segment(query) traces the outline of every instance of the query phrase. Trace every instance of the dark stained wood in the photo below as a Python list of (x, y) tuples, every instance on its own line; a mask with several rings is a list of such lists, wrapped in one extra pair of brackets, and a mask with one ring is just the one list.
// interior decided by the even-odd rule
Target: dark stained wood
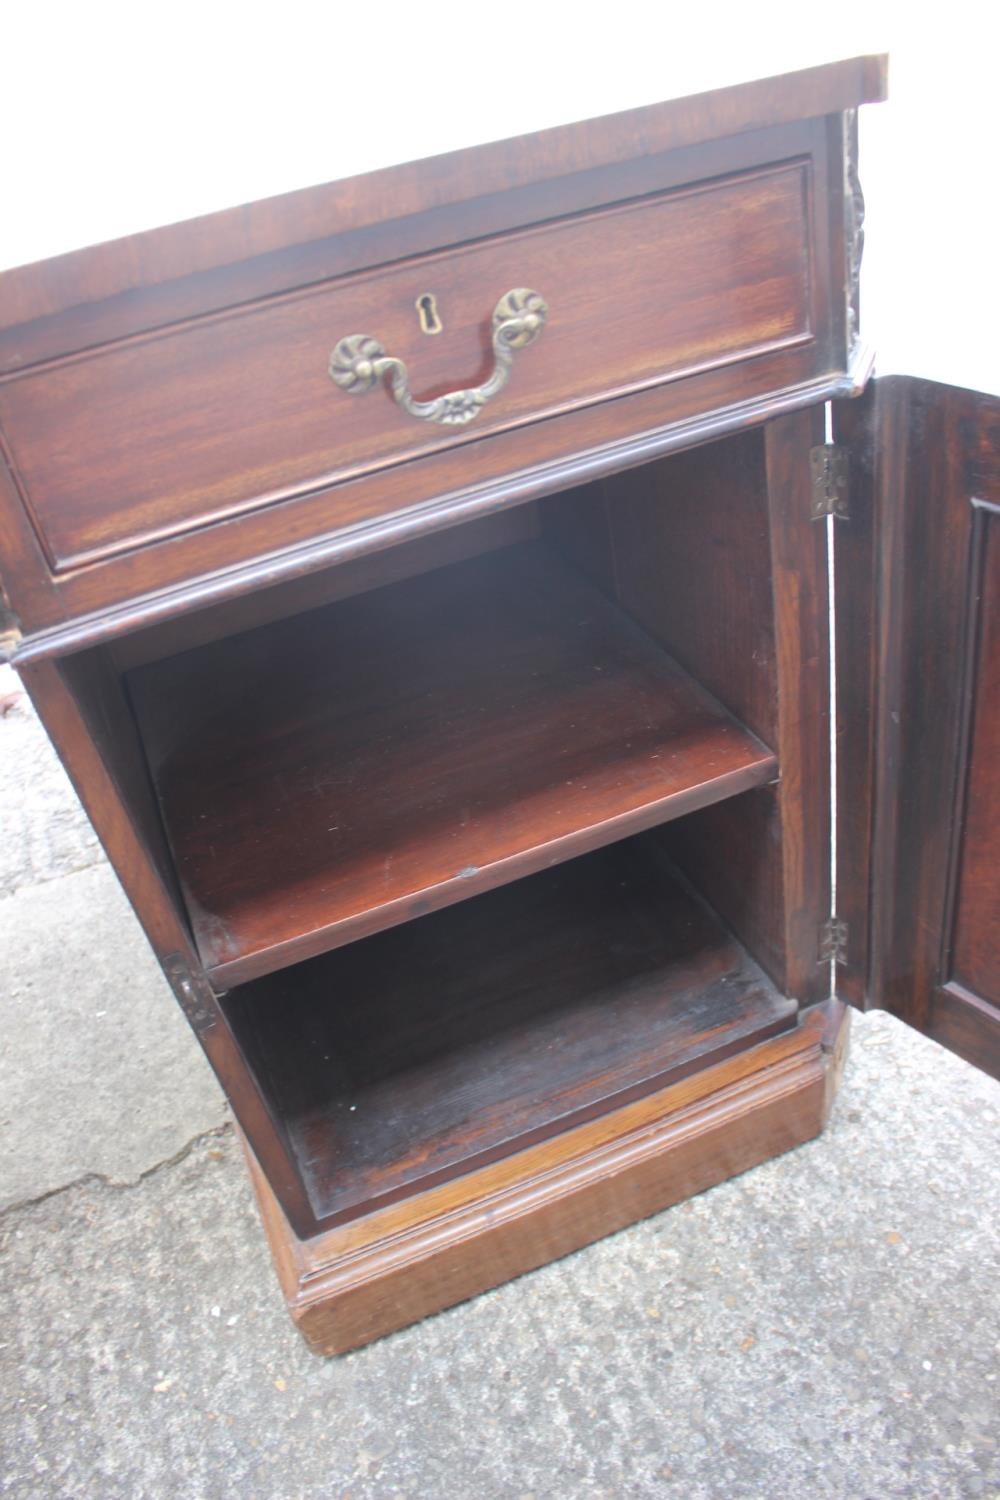
[[(284, 249), (166, 282), (149, 282), (140, 289), (67, 308), (61, 313), (0, 331), (0, 382), (25, 370), (132, 337), (141, 337), (206, 314), (233, 309), (378, 266), (416, 258), (439, 249), (521, 229), (696, 180), (712, 179), (745, 165), (791, 158), (803, 152), (787, 143), (818, 128), (818, 120), (764, 128), (674, 151), (646, 153), (642, 139), (633, 140), (634, 155), (622, 162), (460, 200), (352, 229), (327, 220), (321, 241), (289, 242)], [(3, 276), (0, 272), (0, 308), (3, 303)], [(180, 225), (180, 232), (191, 232), (192, 226)]]
[[(739, 403), (726, 407), (728, 368), (512, 430), (327, 489), (99, 563), (54, 580), (55, 607), (72, 619), (66, 624), (35, 632), (33, 616), (21, 613), (32, 630), (15, 658), (26, 662), (72, 651), (165, 619), (419, 537), (755, 425), (772, 416), (854, 391), (857, 372), (808, 377), (809, 350), (795, 349), (741, 366)], [(340, 528), (331, 533), (328, 518), (335, 498)]]
[(145, 930), (148, 939), (160, 956), (175, 951), (195, 960), (190, 934), (165, 883), (164, 862), (159, 857), (151, 824), (148, 776), (145, 790), (128, 747), (128, 733), (118, 721), (112, 691), (107, 690), (102, 663), (79, 663), (70, 658), (66, 663), (39, 662), (19, 672), (51, 740)]
[[(219, 305), (221, 280), (228, 282), (232, 301), (272, 294), (343, 271), (337, 243), (383, 225), (409, 255), (423, 247), (405, 241), (408, 222), (463, 206), (472, 222), (488, 214), (491, 196), (515, 198), (510, 224), (526, 223), (525, 205), (518, 195), (531, 190), (549, 202), (549, 212), (567, 211), (553, 201), (560, 182), (610, 170), (620, 176), (638, 154), (680, 153), (701, 143), (849, 109), (886, 96), (886, 58), (861, 57), (553, 129), (274, 198), (4, 273), (0, 278), (0, 328), (20, 333), (0, 343), (1, 368), (18, 368), (52, 345), (45, 339), (57, 316), (63, 348), (71, 312), (86, 304), (109, 302), (102, 315), (117, 336), (144, 323), (126, 319), (130, 293), (181, 282), (172, 299), (158, 305), (160, 319), (181, 317)], [(186, 278), (208, 277), (223, 272), (192, 290), (182, 287)], [(295, 251), (290, 268), (279, 257)], [(310, 261), (302, 264), (302, 247), (309, 247)]]
[(813, 1009), (799, 1027), (541, 1144), (361, 1219), (300, 1241), (291, 1231), (265, 1175), (248, 1152), (251, 1174), (288, 1307), (312, 1350), (319, 1355), (344, 1352), (503, 1282), (707, 1188), (817, 1135), (825, 1122), (840, 1073), (848, 1028), (844, 1008), (834, 1003)]
[[(57, 572), (328, 484), (550, 415), (797, 345), (815, 344), (807, 168), (796, 161), (599, 211), (381, 270), (178, 328), (154, 340), (134, 341), (0, 385), (0, 418), (35, 524)], [(330, 350), (346, 333), (370, 333), (405, 363), (420, 398), (483, 383), (493, 368), (489, 322), (495, 303), (511, 287), (534, 287), (550, 302), (550, 323), (537, 343), (516, 354), (509, 386), (467, 427), (458, 429), (408, 418), (383, 390), (354, 399), (334, 387), (326, 371)], [(433, 288), (444, 327), (440, 337), (426, 338), (415, 312), (416, 300)]]
[[(106, 663), (55, 663), (42, 661), (21, 672), (23, 680), (158, 959), (176, 975), (178, 965), (197, 982), (201, 972), (188, 928), (178, 915), (171, 888), (158, 863), (158, 842), (151, 826), (148, 791), (142, 790), (142, 766), (131, 748), (121, 698), (107, 678)], [(215, 997), (199, 983), (196, 1002), (200, 1014), (196, 1023), (193, 1014), (195, 995), (178, 995), (197, 1037), (291, 1217), (298, 1230), (310, 1222), (300, 1178), (288, 1150), (282, 1127), (270, 1114)]]
[[(545, 541), (608, 597), (618, 602), (615, 554), (608, 503), (608, 481), (603, 478), (545, 497), (537, 506), (539, 531)], [(623, 478), (641, 484), (642, 468), (628, 472)]]
[(955, 922), (951, 959), (951, 977), (967, 991), (992, 998), (1000, 1007), (1000, 508), (983, 507), (975, 517), (973, 570), (971, 582), (976, 591), (973, 605), (976, 616), (970, 637), (971, 674), (963, 830), (957, 878)]
[[(1000, 992), (997, 987), (996, 872), (1000, 843), (998, 810), (981, 770), (995, 748), (998, 666), (996, 643), (994, 558), (1000, 467), (984, 456), (983, 433), (996, 428), (998, 403), (968, 392), (899, 377), (880, 382), (876, 393), (875, 554), (877, 560), (873, 668), (848, 678), (855, 695), (840, 708), (861, 729), (870, 717), (874, 725), (870, 943), (866, 997), (1000, 1077)], [(855, 868), (844, 865), (840, 882), (856, 879)], [(845, 859), (859, 847), (856, 839), (845, 846)], [(854, 787), (844, 782), (840, 795), (850, 797)], [(874, 699), (862, 696), (870, 683)]]
[[(810, 520), (808, 447), (823, 438), (818, 403), (864, 378), (847, 312), (844, 110), (885, 91), (883, 61), (871, 59), (444, 158), (199, 221), (0, 277), (0, 627), (255, 1155), (264, 1211), (288, 1296), (315, 1348), (347, 1348), (551, 1258), (818, 1132), (843, 1061), (844, 1016), (830, 1003), (819, 944), (829, 905), (825, 529)], [(848, 769), (874, 768), (876, 818), (862, 805), (845, 845), (875, 849), (870, 988), (965, 1056), (997, 1055), (995, 900), (989, 852), (997, 816), (984, 768), (997, 758), (993, 630), (993, 503), (1000, 503), (1000, 406), (889, 391), (897, 438), (881, 471), (869, 442), (872, 534), (860, 539), (858, 584), (878, 645), (844, 680), (878, 730)], [(508, 286), (537, 283), (552, 315), (542, 341), (516, 357), (511, 385), (470, 430), (425, 429), (379, 393), (354, 401), (328, 383), (327, 352), (342, 333), (370, 330), (407, 361), (419, 396), (482, 380), (489, 366), (489, 311)], [(936, 492), (963, 496), (936, 558), (927, 506)], [(439, 339), (420, 334), (412, 302), (431, 289), (445, 326)], [(943, 624), (919, 618), (925, 571)], [(929, 664), (924, 682), (906, 654), (914, 640)]]
[[(292, 283), (302, 294), (244, 306), (222, 316), (181, 324), (12, 379), (1, 387), (36, 437), (30, 454), (20, 453), (20, 432), (9, 434), (17, 489), (0, 500), (0, 527), (12, 524), (5, 511), (28, 508), (43, 540), (47, 523), (32, 492), (40, 471), (54, 465), (76, 494), (73, 515), (56, 505), (57, 525), (97, 529), (88, 540), (63, 537), (70, 558), (103, 558), (58, 574), (24, 596), (15, 575), (13, 603), (24, 628), (23, 660), (95, 643), (142, 624), (302, 573), (635, 463), (850, 388), (858, 378), (843, 348), (842, 209), (830, 186), (842, 171), (842, 148), (822, 117), (761, 131), (747, 131), (680, 153), (648, 155), (649, 139), (637, 136), (630, 166), (602, 169), (573, 204), (540, 182), (538, 222), (528, 239), (552, 233), (551, 216), (576, 208), (601, 218), (640, 210), (622, 199), (680, 203), (729, 179), (802, 170), (805, 189), (799, 215), (808, 249), (808, 337), (734, 364), (719, 344), (693, 365), (681, 346), (659, 348), (649, 380), (666, 380), (610, 401), (570, 393), (543, 424), (531, 419), (542, 409), (523, 385), (527, 409), (504, 426), (511, 386), (472, 431), (445, 436), (413, 424), (414, 457), (370, 472), (332, 484), (322, 468), (274, 490), (280, 433), (296, 429), (286, 460), (299, 474), (307, 451), (335, 462), (338, 438), (305, 390), (271, 365), (252, 380), (243, 360), (233, 372), (229, 406), (211, 369), (216, 352), (174, 369), (174, 351), (202, 338), (222, 357), (231, 332), (238, 342), (247, 319), (279, 320), (322, 294), (311, 276)], [(406, 339), (417, 339), (422, 390), (452, 386), (456, 364), (479, 367), (486, 345), (485, 314), (477, 302), (438, 340), (418, 336), (412, 306), (407, 305)], [(37, 396), (38, 380), (49, 390), (142, 357), (149, 355), (140, 378), (127, 380), (113, 413), (100, 415), (99, 378), (87, 398), (87, 426), (70, 442), (65, 425), (79, 419), (75, 408), (49, 421)], [(636, 324), (636, 348), (664, 318), (671, 327), (722, 254), (720, 241), (679, 288), (674, 257), (667, 257)], [(588, 348), (575, 367), (585, 373), (608, 361), (598, 339), (618, 347), (633, 305), (593, 279), (579, 304), (600, 308), (581, 335)], [(468, 202), (461, 222), (428, 227), (424, 249), (462, 245), (443, 259), (457, 264), (519, 236), (488, 237), (504, 226), (478, 216), (484, 199)], [(737, 322), (760, 320), (778, 250), (772, 225), (756, 239), (741, 232), (729, 271), (737, 282), (756, 256), (757, 291), (736, 309)], [(562, 317), (524, 357), (535, 357), (534, 397), (551, 396), (568, 368), (550, 337), (566, 314)], [(121, 413), (139, 403), (135, 414), (148, 435), (139, 462), (122, 471), (133, 428)], [(197, 524), (195, 495), (207, 474), (221, 508), (212, 524)], [(392, 253), (369, 246), (355, 263), (358, 270), (404, 256), (407, 243), (392, 241)], [(188, 415), (169, 441), (167, 403), (159, 401), (168, 385)], [(632, 288), (632, 257), (627, 245), (616, 264), (611, 285)], [(122, 482), (144, 493), (129, 522), (123, 514)], [(371, 396), (369, 411), (386, 411), (409, 428), (388, 397)], [(361, 404), (334, 390), (323, 373), (324, 397), (343, 397), (356, 421)], [(103, 441), (102, 474), (79, 477)], [(154, 286), (126, 294), (130, 308), (160, 294)], [(221, 276), (212, 306), (222, 308), (233, 278)], [(249, 424), (235, 447), (225, 441), (233, 422)], [(119, 552), (136, 524), (147, 543)], [(94, 317), (101, 326), (100, 304), (83, 306)], [(55, 320), (68, 331), (69, 310)], [(49, 540), (50, 561), (63, 555)], [(532, 221), (513, 217), (506, 229)], [(562, 182), (582, 186), (579, 173)]]
[(780, 990), (786, 993), (786, 933), (780, 789), (771, 785), (709, 807), (657, 830), (656, 836), (667, 854), (724, 920)]
[[(746, 488), (756, 510), (740, 520), (736, 498), (728, 532), (724, 514), (725, 486), (718, 489), (708, 512), (718, 516), (711, 556), (720, 571), (718, 581), (705, 585), (729, 644), (725, 657), (711, 641), (711, 609), (690, 642), (727, 702), (743, 701), (746, 711), (777, 716), (773, 739), (781, 770), (780, 785), (711, 809), (680, 825), (662, 830), (664, 846), (782, 990), (809, 1004), (830, 994), (830, 967), (820, 961), (823, 933), (830, 912), (828, 698), (828, 600), (825, 527), (812, 521), (808, 449), (823, 439), (822, 412), (812, 409), (774, 419), (763, 431), (762, 451), (755, 455), (748, 436), (733, 447), (720, 473), (735, 498)], [(713, 493), (710, 453), (703, 461), (705, 496)], [(761, 558), (762, 531), (770, 549), (770, 565)], [(768, 517), (766, 529), (760, 523), (761, 488)], [(672, 572), (664, 592), (675, 585)], [(739, 684), (741, 667), (748, 682)]]
[(765, 457), (770, 523), (779, 716), (777, 748), (781, 770), (780, 799), (783, 900), (779, 909), (784, 923), (785, 991), (805, 1002), (823, 1001), (831, 992), (830, 966), (822, 961), (823, 932), (831, 907), (830, 838), (829, 608), (826, 525), (812, 520), (809, 451), (824, 439), (824, 414), (815, 407), (778, 418), (765, 427)]
[(202, 609), (166, 619), (163, 624), (123, 636), (108, 647), (120, 672), (208, 644), (213, 641), (298, 614), (418, 574), (539, 536), (537, 507), (530, 502), (363, 556), (317, 573), (309, 573)]
[(837, 918), (847, 924), (847, 941), (836, 974), (837, 993), (861, 1009), (867, 1008), (875, 735), (876, 669), (876, 517), (875, 486), (879, 447), (888, 431), (884, 426), (883, 381), (878, 380), (858, 399), (834, 403), (833, 440), (848, 453), (850, 520), (834, 524), (835, 610), (837, 667), (836, 702), (838, 796), (837, 801)]
[[(593, 578), (725, 706), (770, 744), (778, 733), (777, 661), (763, 430), (759, 428), (607, 479), (588, 490), (546, 500), (541, 507), (542, 531)], [(718, 805), (662, 829), (663, 846), (722, 915), (779, 987), (785, 984), (785, 946), (780, 805), (773, 791), (765, 790)]]
[[(58, 673), (86, 725), (86, 730), (111, 779), (116, 802), (127, 810), (137, 839), (175, 910), (183, 909), (173, 861), (169, 851), (144, 750), (122, 681), (108, 649), (100, 647), (65, 658), (58, 663)], [(189, 942), (185, 933), (185, 951)]]
[(776, 760), (600, 594), (539, 545), (525, 544), (429, 574), (137, 671), (129, 682), (202, 959), (217, 983), (235, 984), (775, 778)]
[(777, 735), (776, 651), (763, 433), (761, 428), (604, 480), (614, 563), (616, 595), (623, 608), (688, 671), (759, 737), (772, 744)]
[(226, 1000), (227, 1013), (294, 1144), (319, 1221), (333, 1224), (516, 1151), (795, 1024), (798, 1006), (780, 995), (707, 911), (671, 882), (655, 851), (630, 840), (235, 991)]
[(0, 661), (11, 659), (21, 644), (20, 636), (29, 629), (58, 631), (65, 624), (65, 612), (51, 575), (48, 562), (25, 508), (12, 471), (10, 458), (0, 430), (0, 604), (7, 617), (7, 628), (13, 627), (14, 633), (0, 644)]

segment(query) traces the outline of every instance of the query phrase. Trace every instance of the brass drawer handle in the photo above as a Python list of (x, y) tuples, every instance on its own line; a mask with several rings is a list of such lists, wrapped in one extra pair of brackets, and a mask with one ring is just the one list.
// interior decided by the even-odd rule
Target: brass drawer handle
[(329, 374), (336, 385), (351, 394), (363, 394), (375, 388), (385, 376), (389, 376), (392, 395), (401, 408), (418, 419), (450, 425), (465, 425), (507, 384), (515, 350), (525, 347), (536, 339), (544, 327), (548, 313), (547, 304), (537, 292), (518, 287), (505, 294), (494, 308), (492, 343), (495, 356), (494, 369), (488, 380), (478, 387), (451, 392), (429, 401), (415, 401), (409, 387), (406, 366), (402, 361), (387, 355), (383, 345), (375, 338), (362, 334), (346, 336), (340, 340), (330, 355)]

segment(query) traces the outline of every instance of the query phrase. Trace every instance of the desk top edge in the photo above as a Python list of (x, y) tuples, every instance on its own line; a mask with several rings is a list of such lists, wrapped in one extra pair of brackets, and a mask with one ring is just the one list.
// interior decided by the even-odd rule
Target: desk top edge
[(333, 234), (342, 234), (553, 178), (797, 120), (845, 111), (887, 98), (887, 55), (871, 54), (757, 80), (464, 149), (285, 194), (132, 235), (0, 272), (0, 329), (9, 329), (80, 306), (233, 265)]

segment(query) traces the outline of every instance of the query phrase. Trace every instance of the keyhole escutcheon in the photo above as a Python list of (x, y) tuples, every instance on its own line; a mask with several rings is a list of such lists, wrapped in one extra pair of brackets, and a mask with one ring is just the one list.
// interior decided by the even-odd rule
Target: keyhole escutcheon
[(442, 331), (443, 326), (438, 315), (435, 298), (432, 293), (424, 293), (417, 298), (415, 303), (422, 331), (429, 335), (436, 335)]

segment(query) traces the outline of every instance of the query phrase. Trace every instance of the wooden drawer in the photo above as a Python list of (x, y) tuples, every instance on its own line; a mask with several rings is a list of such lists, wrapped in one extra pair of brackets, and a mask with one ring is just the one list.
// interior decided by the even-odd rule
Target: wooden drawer
[[(0, 386), (0, 416), (34, 526), (53, 570), (58, 573), (439, 450), (704, 372), (733, 369), (732, 396), (738, 395), (738, 366), (815, 340), (810, 160), (798, 158), (659, 193), (345, 278), (146, 334), (23, 375)], [(507, 386), (464, 428), (417, 420), (399, 408), (384, 387), (358, 397), (337, 389), (327, 373), (330, 351), (343, 335), (367, 332), (405, 362), (417, 398), (482, 383), (492, 370), (491, 315), (501, 295), (518, 286), (536, 289), (549, 305), (548, 325), (531, 346), (516, 352)], [(415, 303), (432, 293), (443, 329), (433, 337), (422, 330)], [(339, 523), (336, 497), (325, 510), (327, 529)]]

